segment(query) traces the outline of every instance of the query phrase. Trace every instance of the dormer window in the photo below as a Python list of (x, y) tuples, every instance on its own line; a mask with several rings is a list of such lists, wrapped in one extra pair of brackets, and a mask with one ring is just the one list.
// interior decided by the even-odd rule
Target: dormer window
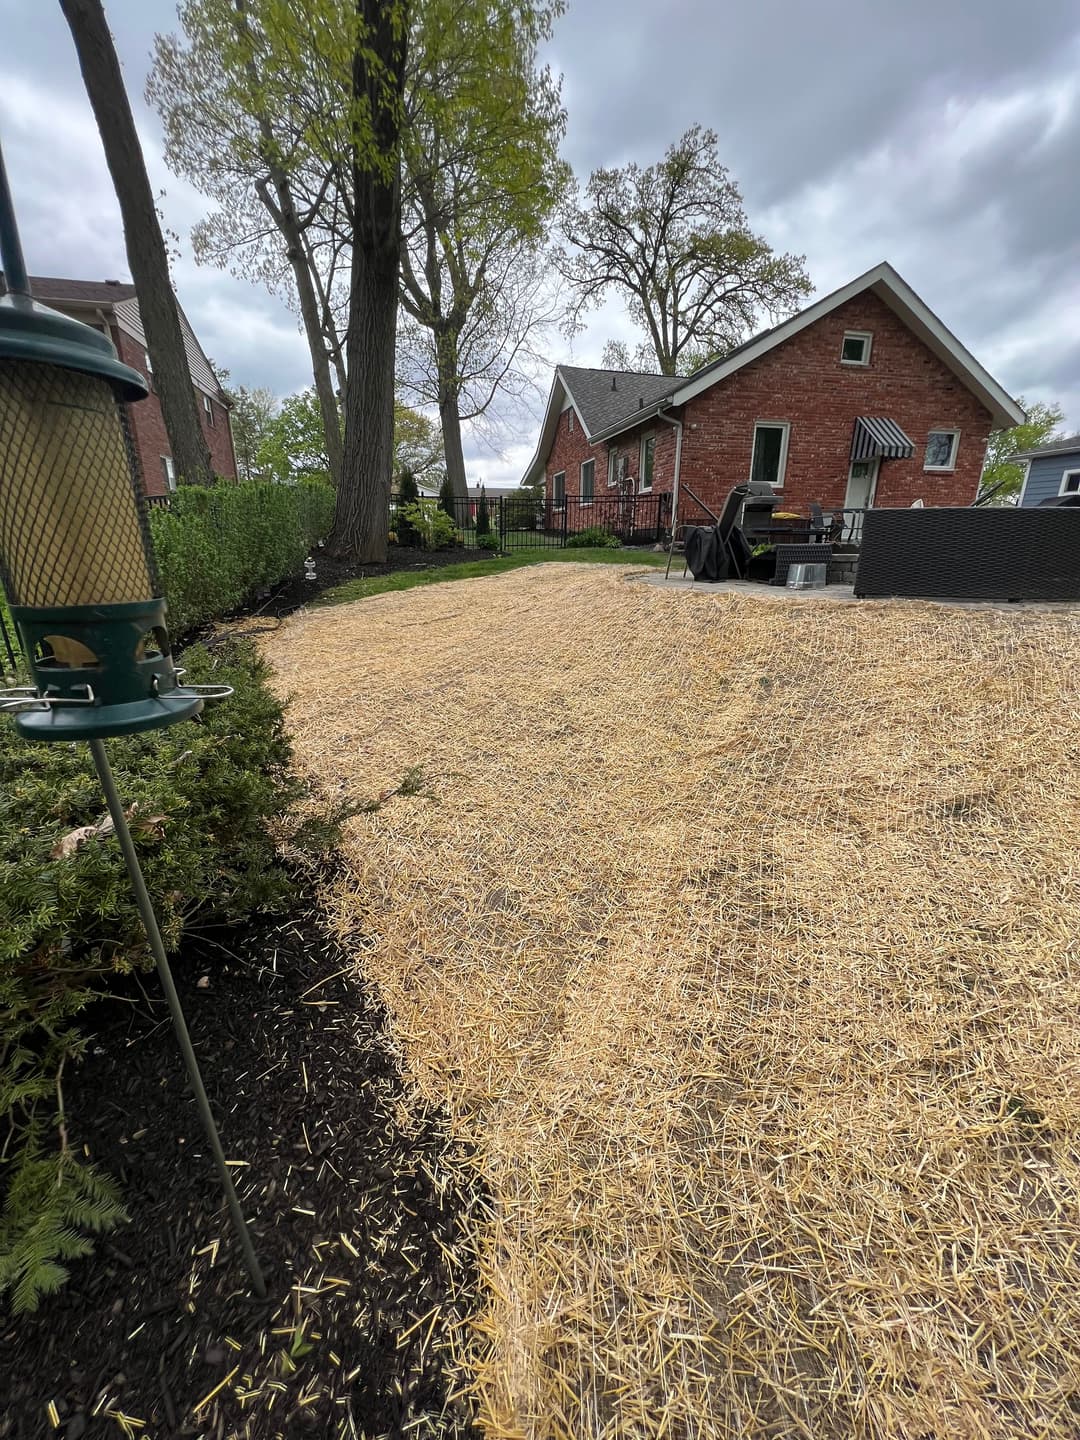
[(872, 336), (871, 332), (845, 332), (843, 339), (841, 357), (841, 363), (854, 366), (868, 366), (870, 359)]

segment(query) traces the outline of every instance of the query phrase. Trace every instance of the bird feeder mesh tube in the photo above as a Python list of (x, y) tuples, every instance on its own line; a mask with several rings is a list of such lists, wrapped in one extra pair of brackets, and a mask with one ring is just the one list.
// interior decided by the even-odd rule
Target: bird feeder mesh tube
[(159, 593), (142, 498), (118, 403), (110, 385), (100, 378), (52, 365), (0, 361), (0, 572), (11, 605), (30, 607), (97, 606), (148, 600)]

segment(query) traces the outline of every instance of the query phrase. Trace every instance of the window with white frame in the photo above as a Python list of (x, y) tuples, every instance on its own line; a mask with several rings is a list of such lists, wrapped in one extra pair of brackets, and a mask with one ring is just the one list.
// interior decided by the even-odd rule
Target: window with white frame
[(573, 432), (574, 428), (574, 411), (571, 406), (567, 411), (568, 423), (567, 428), (569, 432)]
[(608, 452), (607, 475), (607, 483), (609, 487), (616, 485), (620, 479), (619, 460), (618, 450), (616, 446), (610, 446)]
[(176, 475), (174, 462), (171, 456), (161, 456), (161, 465), (167, 491), (173, 493), (176, 489)]
[(871, 332), (859, 332), (852, 331), (844, 333), (841, 355), (841, 363), (854, 366), (868, 366), (870, 359), (872, 336)]
[(641, 491), (648, 491), (652, 489), (654, 473), (656, 437), (652, 432), (643, 436), (641, 441), (640, 456), (639, 486)]
[(552, 485), (553, 508), (557, 509), (561, 509), (565, 508), (565, 472), (558, 472), (553, 476)]
[(582, 504), (592, 504), (594, 499), (595, 461), (591, 458), (581, 463), (580, 470), (580, 485), (579, 496)]
[(1070, 469), (1063, 472), (1061, 483), (1059, 490), (1059, 495), (1080, 494), (1080, 469)]
[(778, 489), (783, 487), (786, 467), (790, 427), (790, 422), (759, 421), (755, 423), (750, 476), (751, 482), (766, 483)]
[(204, 411), (207, 419), (207, 423), (212, 427), (215, 423), (213, 405), (209, 396), (203, 394), (202, 399)]
[(954, 469), (961, 431), (952, 429), (931, 430), (928, 434), (924, 462), (924, 471), (946, 471)]

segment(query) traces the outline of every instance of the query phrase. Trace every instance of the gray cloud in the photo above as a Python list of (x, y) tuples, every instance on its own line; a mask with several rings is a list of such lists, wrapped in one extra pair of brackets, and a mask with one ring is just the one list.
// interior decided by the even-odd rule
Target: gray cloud
[[(700, 0), (572, 0), (547, 56), (564, 77), (570, 120), (565, 153), (582, 178), (598, 164), (650, 163), (694, 121), (718, 130), (723, 155), (743, 190), (752, 222), (776, 247), (804, 252), (820, 294), (885, 258), (891, 260), (947, 324), (1014, 393), (1063, 401), (1075, 429), (1080, 422), (1080, 210), (1075, 179), (1080, 148), (1080, 15), (1074, 0), (1044, 0), (1020, 13), (1012, 0), (909, 0), (901, 7), (861, 0), (762, 0), (741, 8)], [(0, 123), (32, 270), (97, 278), (127, 275), (118, 213), (60, 8), (31, 0), (5, 0), (6, 45), (0, 60)], [(257, 286), (193, 264), (187, 235), (207, 207), (199, 195), (164, 172), (157, 123), (141, 99), (154, 32), (177, 27), (171, 0), (105, 0), (167, 223), (181, 235), (182, 254), (174, 270), (178, 293), (207, 350), (242, 383), (266, 384), (281, 394), (309, 382), (306, 348), (285, 305)], [(493, 484), (515, 480), (532, 451), (536, 423), (515, 418), (501, 428), (501, 454), (474, 433), (466, 445), (471, 475)], [(597, 364), (604, 339), (630, 334), (622, 308), (609, 302), (572, 347), (552, 342), (552, 357)]]

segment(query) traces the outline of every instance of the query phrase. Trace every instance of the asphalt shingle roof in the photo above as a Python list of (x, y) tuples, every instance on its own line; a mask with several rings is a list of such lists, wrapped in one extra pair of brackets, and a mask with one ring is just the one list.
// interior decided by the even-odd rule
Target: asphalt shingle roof
[(588, 433), (593, 436), (622, 419), (629, 419), (640, 408), (651, 406), (675, 390), (683, 382), (682, 378), (654, 374), (565, 366), (559, 366), (560, 370), (578, 408)]
[(102, 305), (117, 303), (135, 296), (136, 290), (133, 284), (126, 282), (77, 280), (57, 277), (30, 276), (30, 288), (34, 298), (45, 303), (58, 301), (81, 302)]
[(1044, 445), (1020, 452), (1009, 458), (1016, 459), (1025, 459), (1076, 451), (1080, 451), (1080, 433), (1049, 442)]

